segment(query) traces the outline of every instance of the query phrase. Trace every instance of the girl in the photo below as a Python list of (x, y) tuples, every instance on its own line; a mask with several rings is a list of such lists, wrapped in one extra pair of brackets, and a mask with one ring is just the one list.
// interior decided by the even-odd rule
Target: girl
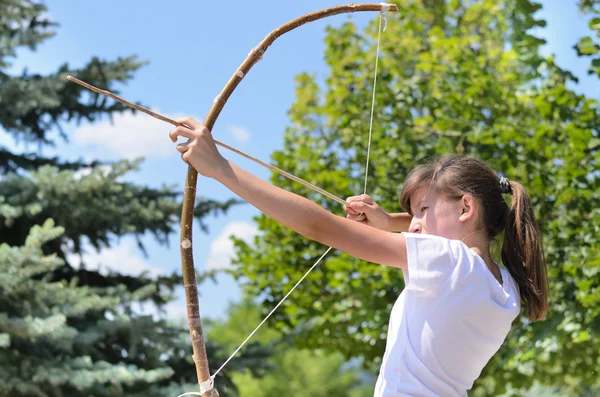
[[(396, 267), (403, 270), (406, 286), (391, 311), (386, 348), (374, 393), (375, 397), (410, 396), (465, 396), (489, 360), (501, 346), (523, 302), (530, 320), (542, 320), (547, 310), (547, 282), (543, 250), (529, 198), (523, 186), (516, 182), (500, 179), (481, 161), (468, 157), (445, 157), (434, 163), (418, 167), (407, 178), (400, 196), (401, 205), (408, 213), (391, 215), (384, 212), (366, 196), (350, 198), (346, 207), (347, 217), (336, 216), (309, 200), (274, 186), (244, 171), (220, 155), (208, 130), (193, 119), (184, 119), (179, 122), (194, 128), (177, 127), (169, 134), (174, 143), (181, 136), (189, 140), (176, 146), (183, 159), (201, 174), (215, 179), (270, 217), (308, 238), (346, 252), (365, 261)], [(502, 248), (503, 268), (493, 261), (490, 254), (490, 241), (503, 231), (504, 237)], [(512, 205), (508, 207), (501, 194), (512, 194)]]

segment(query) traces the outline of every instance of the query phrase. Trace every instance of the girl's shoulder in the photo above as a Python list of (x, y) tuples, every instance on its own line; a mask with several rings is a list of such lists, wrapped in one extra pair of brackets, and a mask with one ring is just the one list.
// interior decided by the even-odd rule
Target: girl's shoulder
[(406, 239), (407, 261), (408, 269), (406, 273), (408, 280), (407, 288), (420, 291), (426, 291), (429, 293), (437, 292), (457, 271), (466, 271), (465, 268), (471, 266), (474, 254), (462, 241), (449, 239), (435, 235), (408, 233), (403, 233)]

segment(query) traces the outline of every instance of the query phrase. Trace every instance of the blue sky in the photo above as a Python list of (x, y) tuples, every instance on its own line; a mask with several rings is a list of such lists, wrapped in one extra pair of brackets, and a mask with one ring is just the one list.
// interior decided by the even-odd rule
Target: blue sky
[[(61, 24), (57, 36), (49, 40), (36, 51), (21, 50), (12, 70), (16, 73), (26, 67), (33, 72), (52, 72), (66, 60), (72, 68), (81, 66), (93, 56), (109, 60), (133, 54), (148, 62), (128, 85), (119, 87), (122, 97), (140, 102), (168, 116), (191, 115), (201, 120), (232, 73), (256, 44), (274, 28), (305, 13), (345, 3), (331, 0), (305, 0), (300, 2), (246, 1), (215, 2), (174, 0), (163, 2), (106, 0), (102, 1), (71, 2), (52, 0), (47, 2), (51, 17)], [(342, 15), (305, 25), (280, 38), (245, 78), (228, 102), (213, 131), (216, 138), (268, 162), (273, 151), (281, 147), (283, 133), (288, 123), (287, 112), (294, 101), (294, 76), (304, 71), (324, 75), (323, 51), (324, 27), (344, 22), (348, 16)], [(172, 126), (141, 114), (117, 117), (113, 126), (107, 122), (69, 127), (71, 141), (45, 153), (57, 153), (66, 158), (96, 158), (106, 160), (144, 155), (146, 159), (140, 172), (133, 174), (129, 179), (152, 186), (173, 185), (182, 192), (186, 168), (167, 135)], [(546, 0), (541, 15), (549, 25), (538, 33), (549, 41), (543, 50), (547, 54), (555, 54), (558, 62), (581, 78), (578, 91), (597, 98), (600, 84), (596, 78), (586, 76), (588, 61), (577, 59), (572, 46), (580, 36), (587, 33), (587, 23), (577, 12), (576, 1)], [(227, 236), (232, 231), (249, 238), (255, 231), (251, 218), (259, 213), (247, 204), (234, 209), (225, 216), (209, 219), (210, 232), (207, 236), (195, 228), (194, 247), (196, 268), (201, 271), (205, 266), (226, 263), (230, 251)], [(111, 249), (99, 253), (89, 252), (87, 263), (119, 264), (121, 270), (134, 273), (142, 269), (170, 272), (180, 268), (178, 233), (172, 236), (170, 247), (158, 246), (151, 237), (145, 239), (150, 254), (144, 258), (130, 239), (124, 238)], [(222, 275), (216, 284), (209, 282), (201, 286), (201, 312), (203, 316), (222, 317), (229, 302), (239, 298), (239, 290), (232, 278)], [(232, 198), (231, 193), (213, 181), (199, 178), (198, 193), (216, 199)], [(227, 157), (261, 177), (268, 178), (267, 170), (227, 152)], [(351, 17), (361, 25), (377, 17), (377, 13), (358, 13)], [(170, 306), (174, 313), (184, 313), (185, 305), (181, 299)], [(8, 144), (6, 137), (0, 134), (0, 144)]]

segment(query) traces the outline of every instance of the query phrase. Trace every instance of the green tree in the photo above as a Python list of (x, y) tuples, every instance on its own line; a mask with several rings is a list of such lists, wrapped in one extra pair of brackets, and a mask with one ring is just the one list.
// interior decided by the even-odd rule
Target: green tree
[[(289, 335), (283, 335), (265, 325), (253, 336), (252, 341), (244, 348), (247, 352), (261, 347), (269, 349), (272, 355), (261, 368), (245, 366), (241, 368), (253, 368), (254, 371), (237, 371), (232, 375), (232, 379), (238, 390), (237, 397), (247, 397), (293, 396), (330, 397), (364, 397), (372, 395), (373, 385), (364, 383), (364, 376), (356, 366), (349, 365), (340, 353), (330, 353), (301, 348), (294, 348), (289, 345)], [(259, 308), (247, 299), (240, 303), (231, 305), (228, 310), (227, 318), (223, 321), (211, 321), (208, 326), (208, 338), (233, 352), (238, 346), (262, 319)], [(228, 365), (235, 365), (239, 358), (235, 357)]]
[[(0, 299), (0, 395), (5, 396), (170, 396), (197, 388), (188, 333), (184, 327), (138, 313), (133, 308), (139, 304), (162, 306), (173, 299), (173, 288), (181, 282), (178, 274), (152, 278), (146, 274), (131, 276), (114, 272), (106, 274), (71, 266), (67, 258), (81, 253), (86, 243), (97, 249), (109, 247), (121, 236), (134, 236), (142, 249), (142, 236), (152, 235), (162, 244), (175, 229), (181, 209), (181, 194), (170, 187), (152, 188), (122, 181), (129, 172), (139, 167), (141, 160), (106, 163), (63, 160), (45, 157), (39, 153), (16, 152), (0, 147)], [(56, 33), (57, 24), (49, 20), (43, 3), (30, 0), (8, 0), (0, 3), (0, 132), (18, 141), (44, 147), (68, 138), (61, 128), (67, 122), (92, 121), (126, 111), (122, 105), (85, 92), (77, 85), (66, 81), (66, 75), (73, 74), (95, 85), (115, 90), (115, 83), (126, 83), (144, 63), (132, 56), (111, 61), (94, 58), (83, 67), (75, 69), (65, 64), (49, 75), (31, 74), (26, 70), (16, 75), (8, 72), (19, 47), (34, 49)], [(203, 218), (217, 211), (224, 211), (236, 201), (222, 203), (200, 198), (196, 214), (201, 227)], [(220, 363), (220, 347), (209, 343), (207, 347), (214, 366)], [(226, 371), (221, 382), (225, 390), (232, 385)], [(254, 365), (251, 356), (244, 363)]]
[[(66, 264), (56, 255), (44, 255), (42, 246), (63, 235), (64, 228), (56, 226), (51, 219), (40, 226), (34, 226), (22, 247), (12, 247), (5, 243), (0, 244), (0, 380), (0, 396), (53, 396), (76, 395), (111, 396), (171, 396), (197, 389), (195, 369), (189, 357), (189, 337), (186, 329), (164, 320), (157, 321), (150, 315), (135, 314), (132, 309), (133, 303), (149, 300), (156, 291), (156, 281), (145, 280), (136, 290), (130, 291), (125, 283), (93, 288), (75, 280), (56, 279), (52, 273)], [(270, 349), (255, 344), (252, 349), (244, 351), (233, 366), (219, 376), (218, 387), (224, 396), (233, 393), (237, 390), (230, 376), (230, 372), (249, 368), (254, 372), (264, 367), (264, 360), (270, 356)], [(223, 363), (227, 349), (210, 341), (206, 346), (214, 370)]]
[[(159, 335), (165, 330), (148, 316), (133, 318), (118, 310), (119, 306), (126, 305), (131, 301), (147, 299), (154, 291), (154, 285), (150, 284), (130, 293), (123, 284), (117, 286), (100, 289), (68, 282), (64, 280), (50, 281), (48, 275), (63, 265), (63, 261), (55, 255), (43, 255), (42, 246), (62, 234), (64, 230), (49, 220), (42, 226), (34, 226), (22, 247), (12, 247), (5, 243), (0, 246), (0, 290), (2, 306), (0, 313), (0, 381), (0, 395), (10, 396), (25, 395), (47, 396), (80, 394), (84, 389), (98, 395), (110, 395), (109, 390), (118, 391), (122, 384), (141, 382), (153, 383), (173, 376), (173, 370), (169, 367), (158, 363), (159, 351), (170, 345), (164, 346), (165, 336)], [(131, 363), (112, 363), (108, 360), (93, 359), (94, 353), (109, 352), (105, 342), (118, 340), (121, 333), (135, 339), (141, 334), (132, 331), (150, 325), (158, 326), (144, 336), (160, 345), (151, 359), (156, 365), (154, 369), (146, 370)], [(81, 329), (80, 324), (85, 323), (86, 316), (94, 316), (94, 312), (111, 310), (115, 317), (112, 321), (98, 319), (94, 326)], [(120, 353), (136, 356), (136, 346), (141, 347), (141, 343), (132, 341), (129, 349)], [(150, 354), (154, 349), (139, 349)]]
[[(541, 56), (540, 47), (545, 42), (530, 32), (546, 23), (535, 16), (541, 5), (529, 0), (482, 0), (467, 2), (452, 0), (397, 1), (400, 11), (388, 16), (387, 30), (382, 37), (368, 193), (388, 211), (400, 211), (397, 192), (408, 172), (422, 159), (448, 153), (469, 153), (488, 161), (499, 173), (528, 186), (543, 232), (551, 284), (549, 315), (545, 321), (531, 324), (523, 317), (516, 321), (507, 342), (486, 368), (474, 388), (473, 395), (496, 395), (532, 386), (535, 378), (542, 384), (560, 386), (562, 394), (575, 395), (597, 385), (600, 362), (600, 245), (600, 180), (598, 176), (599, 123), (598, 100), (578, 94), (568, 87), (578, 79), (571, 73), (557, 66), (552, 57)], [(351, 20), (337, 28), (327, 28), (325, 58), (328, 70), (324, 83), (308, 72), (297, 76), (296, 102), (289, 111), (291, 126), (286, 130), (283, 149), (272, 156), (274, 164), (341, 197), (361, 194), (366, 157), (373, 67), (375, 59), (376, 21), (361, 31)], [(404, 285), (400, 271), (360, 261), (337, 251), (320, 264), (273, 317), (274, 327), (286, 333), (303, 326), (303, 333), (295, 342), (304, 347), (342, 352), (347, 358), (360, 356), (375, 374), (384, 350), (389, 311)], [(305, 239), (263, 215), (255, 218), (261, 233), (252, 246), (239, 241), (236, 273), (250, 296), (258, 296), (265, 311), (273, 306), (326, 248)], [(342, 214), (340, 206), (274, 173), (270, 181), (311, 199), (334, 212)]]

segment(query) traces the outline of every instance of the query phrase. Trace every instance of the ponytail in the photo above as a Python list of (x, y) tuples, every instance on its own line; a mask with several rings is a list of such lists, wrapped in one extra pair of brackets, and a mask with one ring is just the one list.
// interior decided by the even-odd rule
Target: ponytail
[(527, 305), (528, 317), (530, 321), (542, 320), (548, 309), (548, 282), (545, 261), (540, 232), (536, 223), (529, 197), (524, 187), (516, 182), (510, 181), (509, 190), (512, 194), (512, 201), (505, 220), (505, 230), (501, 256), (502, 260), (519, 287), (522, 301)]

